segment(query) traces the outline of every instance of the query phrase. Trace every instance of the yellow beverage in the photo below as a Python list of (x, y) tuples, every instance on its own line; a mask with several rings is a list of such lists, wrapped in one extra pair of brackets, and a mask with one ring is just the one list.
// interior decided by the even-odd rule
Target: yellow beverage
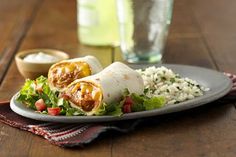
[(81, 43), (91, 45), (101, 46), (114, 45), (118, 45), (119, 43), (119, 37), (118, 22), (116, 12), (116, 0), (77, 0), (78, 8), (77, 14), (78, 28), (78, 36)]

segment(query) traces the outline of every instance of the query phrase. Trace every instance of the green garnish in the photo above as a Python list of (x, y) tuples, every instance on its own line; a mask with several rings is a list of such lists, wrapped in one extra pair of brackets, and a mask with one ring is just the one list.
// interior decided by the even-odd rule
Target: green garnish
[(122, 106), (118, 103), (112, 103), (108, 105), (109, 104), (103, 103), (99, 109), (96, 114), (97, 116), (102, 115), (108, 115), (117, 116), (121, 116), (123, 114), (122, 110)]
[[(31, 80), (27, 79), (24, 85), (17, 96), (17, 101), (23, 103), (28, 107), (34, 109), (32, 110), (37, 110), (35, 104), (39, 99), (43, 99), (45, 108), (44, 109), (36, 111), (42, 114), (50, 114), (47, 108), (60, 108), (60, 115), (73, 116), (85, 116), (86, 112), (76, 108), (71, 107), (70, 102), (62, 98), (59, 93), (51, 90), (48, 83), (48, 79), (44, 76), (40, 76), (35, 80)], [(164, 97), (156, 97), (148, 98), (145, 94), (149, 89), (144, 90), (144, 95), (139, 95), (135, 93), (130, 93), (128, 89), (125, 89), (122, 97), (121, 101), (108, 104), (104, 103), (100, 106), (100, 108), (96, 111), (95, 115), (105, 115), (120, 116), (124, 113), (129, 113), (126, 111), (132, 112), (136, 112), (156, 109), (164, 106), (165, 102)]]
[[(139, 95), (135, 93), (124, 92), (126, 93), (130, 93), (127, 95), (125, 95), (124, 99), (127, 99), (125, 98), (130, 97), (132, 101), (131, 110), (132, 112), (136, 112), (150, 110), (156, 109), (160, 108), (164, 106), (166, 102), (165, 98), (163, 96), (155, 97), (150, 98), (144, 95)], [(125, 102), (123, 99), (123, 104), (124, 106)]]
[[(17, 101), (27, 105), (27, 107), (31, 108), (35, 110), (36, 110), (35, 103), (38, 100), (42, 98), (47, 107), (59, 107), (61, 108), (60, 115), (84, 115), (86, 114), (82, 111), (71, 107), (68, 101), (62, 98), (58, 97), (59, 93), (51, 90), (48, 84), (48, 81), (46, 77), (42, 76), (41, 76), (34, 80), (36, 81), (27, 79), (24, 85), (21, 89), (17, 97)], [(46, 109), (40, 112), (40, 113), (44, 114), (48, 114), (48, 113)]]

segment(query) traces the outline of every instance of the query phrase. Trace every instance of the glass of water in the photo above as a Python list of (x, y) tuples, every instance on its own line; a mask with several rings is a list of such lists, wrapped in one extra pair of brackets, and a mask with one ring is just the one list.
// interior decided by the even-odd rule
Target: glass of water
[(127, 62), (134, 63), (150, 63), (161, 62), (162, 57), (168, 33), (169, 23), (170, 25), (171, 20), (173, 4), (173, 0), (117, 0), (117, 13), (119, 25), (120, 39), (120, 43), (122, 54), (124, 58)]

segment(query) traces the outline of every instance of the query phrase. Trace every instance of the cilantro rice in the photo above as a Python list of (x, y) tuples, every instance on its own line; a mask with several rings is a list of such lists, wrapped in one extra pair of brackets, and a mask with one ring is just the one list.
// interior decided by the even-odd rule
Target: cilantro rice
[(145, 90), (144, 91), (145, 95), (149, 97), (160, 96), (161, 96), (165, 97), (167, 105), (174, 104), (195, 98), (203, 95), (205, 91), (208, 91), (209, 89), (202, 86), (197, 82), (194, 80), (188, 78), (184, 78), (180, 77), (180, 75), (175, 73), (170, 69), (167, 68), (163, 66), (161, 67), (157, 67), (153, 66), (145, 69), (146, 70), (140, 70), (142, 69), (137, 70), (141, 75), (144, 81)]

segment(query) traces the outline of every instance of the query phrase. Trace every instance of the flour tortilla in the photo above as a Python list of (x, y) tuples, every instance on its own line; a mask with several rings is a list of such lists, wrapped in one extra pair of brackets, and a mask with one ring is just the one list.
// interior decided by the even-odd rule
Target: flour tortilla
[[(102, 71), (94, 75), (93, 75), (76, 80), (69, 85), (68, 87), (75, 85), (78, 83), (85, 82), (93, 84), (100, 88), (102, 92), (102, 102), (87, 115), (91, 115), (95, 113), (99, 108), (103, 102), (108, 104), (108, 105), (113, 102), (119, 102), (125, 89), (128, 89), (130, 93), (132, 93), (143, 94), (144, 88), (144, 83), (142, 78), (140, 74), (126, 65), (120, 62), (115, 62), (106, 68)], [(73, 108), (74, 107), (79, 108), (79, 107), (72, 103)]]
[(61, 61), (63, 62), (77, 62), (81, 61), (79, 62), (84, 62), (88, 64), (90, 68), (91, 72), (92, 75), (97, 73), (101, 71), (103, 68), (101, 64), (96, 57), (92, 56), (88, 55), (90, 56), (88, 56), (77, 58), (72, 59), (68, 60)]
[[(84, 56), (86, 57), (77, 58), (66, 60), (64, 60), (53, 65), (51, 67), (49, 70), (48, 74), (49, 84), (51, 89), (55, 91), (60, 91), (60, 92), (64, 91), (67, 86), (72, 82), (77, 79), (80, 79), (75, 77), (69, 78), (70, 80), (68, 84), (63, 84), (66, 86), (64, 87), (58, 87), (58, 86), (53, 84), (53, 80), (58, 78), (55, 78), (52, 72), (55, 68), (58, 68), (58, 65), (62, 65), (59, 68), (63, 67), (63, 64), (72, 63), (77, 63), (81, 62), (83, 63), (87, 63), (89, 67), (90, 72), (91, 70), (91, 75), (95, 74), (99, 72), (103, 69), (98, 59), (93, 56)], [(62, 72), (61, 71), (61, 76), (65, 75), (66, 71)]]

